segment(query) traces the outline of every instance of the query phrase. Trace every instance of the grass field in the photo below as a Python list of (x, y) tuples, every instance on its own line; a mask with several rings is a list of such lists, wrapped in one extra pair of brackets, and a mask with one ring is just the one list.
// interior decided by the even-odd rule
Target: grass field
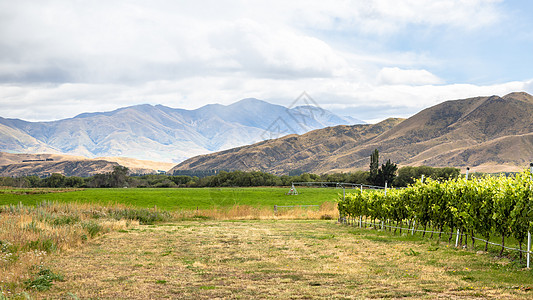
[(303, 188), (299, 189), (300, 195), (286, 195), (290, 188), (269, 188), (182, 188), (148, 189), (88, 189), (63, 192), (55, 190), (40, 189), (38, 193), (33, 189), (0, 189), (0, 205), (13, 204), (35, 205), (47, 201), (62, 203), (85, 203), (103, 205), (111, 205), (120, 204), (134, 207), (151, 208), (155, 206), (159, 209), (167, 210), (192, 209), (206, 209), (230, 207), (236, 205), (244, 205), (258, 207), (272, 207), (276, 205), (319, 205), (325, 202), (335, 202), (342, 190), (335, 189)]
[(55, 257), (45, 263), (55, 272), (60, 272), (64, 280), (56, 283), (48, 292), (36, 294), (40, 297), (58, 299), (156, 299), (169, 298), (202, 299), (228, 298), (237, 299), (299, 299), (406, 298), (484, 298), (505, 299), (533, 297), (531, 290), (533, 277), (531, 272), (518, 268), (507, 260), (457, 249), (429, 240), (389, 235), (389, 233), (338, 225), (331, 221), (296, 221), (292, 220), (262, 221), (210, 221), (187, 221), (137, 227), (108, 234), (94, 241), (82, 250)]
[[(293, 299), (328, 298), (342, 299), (359, 298), (533, 298), (533, 272), (514, 261), (490, 253), (456, 249), (448, 243), (421, 237), (335, 224), (338, 213), (334, 201), (341, 190), (302, 188), (299, 196), (287, 196), (287, 188), (225, 188), (221, 189), (102, 189), (68, 190), (38, 189), (26, 190), (0, 189), (0, 244), (0, 299), (146, 299), (175, 298), (198, 299), (227, 298), (270, 298)], [(288, 208), (273, 212), (273, 205), (304, 205), (321, 204), (320, 209)]]

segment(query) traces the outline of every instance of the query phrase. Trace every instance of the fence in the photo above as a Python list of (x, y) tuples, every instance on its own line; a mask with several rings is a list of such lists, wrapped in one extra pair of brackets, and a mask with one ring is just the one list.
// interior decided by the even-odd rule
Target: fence
[(380, 186), (367, 185), (363, 184), (348, 183), (340, 182), (292, 182), (290, 191), (286, 194), (291, 195), (298, 195), (298, 192), (295, 186), (309, 186), (307, 187), (315, 186), (319, 188), (343, 188), (343, 200), (345, 197), (345, 189), (347, 188), (364, 190), (362, 189), (383, 189), (386, 193), (388, 188), (386, 182), (384, 187)]
[[(408, 224), (409, 228), (387, 225), (386, 226), (384, 220), (380, 220), (378, 224), (382, 229), (387, 228), (405, 230), (406, 232), (410, 232), (413, 236), (415, 232), (419, 232), (437, 234), (444, 234), (452, 236), (455, 235), (456, 237), (455, 243), (455, 247), (459, 247), (459, 237), (466, 236), (468, 235), (460, 233), (458, 228), (456, 233), (451, 232), (447, 232), (424, 230), (416, 229), (416, 220), (413, 220), (412, 224)], [(506, 248), (504, 249), (526, 253), (526, 267), (530, 268), (531, 244), (531, 233), (528, 231), (527, 250), (524, 250), (505, 246), (501, 244), (491, 242), (484, 239), (473, 237), (472, 238), (479, 241), (496, 246)], [(359, 228), (362, 228), (362, 224), (369, 224), (375, 226), (376, 224), (371, 222), (367, 222), (362, 220), (362, 216), (359, 216), (358, 225), (359, 223)], [(343, 216), (339, 216), (338, 222), (344, 224), (348, 224), (349, 226), (349, 221)], [(352, 220), (352, 226), (354, 223)]]

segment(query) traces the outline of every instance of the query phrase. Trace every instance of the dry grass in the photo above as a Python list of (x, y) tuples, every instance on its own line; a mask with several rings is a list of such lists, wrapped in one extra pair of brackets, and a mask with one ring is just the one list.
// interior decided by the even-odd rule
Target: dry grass
[[(5, 296), (15, 299), (29, 295), (36, 299), (159, 299), (163, 298), (206, 299), (228, 298), (291, 299), (330, 298), (338, 299), (374, 298), (525, 298), (533, 296), (530, 291), (531, 272), (510, 267), (511, 263), (504, 259), (495, 259), (488, 255), (453, 249), (446, 244), (409, 236), (393, 236), (387, 232), (336, 225), (335, 221), (318, 219), (338, 218), (335, 203), (326, 203), (318, 209), (305, 209), (299, 208), (280, 210), (276, 214), (271, 210), (238, 205), (229, 209), (168, 212), (153, 210), (135, 210), (125, 207), (100, 207), (92, 205), (71, 205), (45, 204), (39, 207), (3, 207), (0, 216), (0, 239), (5, 247), (0, 247), (0, 254), (4, 260), (0, 262), (0, 286)], [(41, 292), (24, 288), (24, 281), (36, 273), (35, 266), (41, 266), (63, 276), (65, 281), (55, 282), (50, 290)], [(136, 218), (142, 222), (157, 221), (156, 225), (140, 225)], [(91, 239), (91, 230), (96, 224), (99, 231)], [(17, 259), (6, 258), (9, 252)]]
[(82, 250), (55, 257), (48, 263), (52, 268), (63, 272), (66, 281), (59, 282), (49, 291), (36, 296), (46, 298), (67, 298), (73, 294), (82, 299), (157, 299), (168, 298), (191, 299), (217, 299), (236, 298), (253, 299), (376, 298), (523, 298), (532, 296), (527, 290), (513, 287), (504, 282), (488, 280), (476, 280), (475, 273), (468, 270), (480, 262), (489, 263), (485, 268), (491, 269), (491, 259), (482, 255), (466, 256), (461, 251), (422, 242), (404, 242), (384, 237), (374, 230), (357, 229), (336, 225), (332, 221), (278, 220), (222, 221), (185, 221), (156, 225), (143, 226), (106, 235)]
[(114, 230), (125, 229), (139, 224), (139, 222), (130, 220), (100, 219), (93, 218), (98, 213), (104, 213), (109, 209), (87, 205), (59, 204), (52, 204), (44, 203), (39, 207), (11, 206), (0, 207), (0, 288), (5, 296), (11, 296), (21, 293), (24, 289), (23, 282), (28, 279), (36, 268), (43, 265), (43, 261), (50, 253), (63, 252), (78, 248), (89, 240), (100, 234)]
[(307, 219), (336, 218), (338, 214), (335, 203), (325, 203), (319, 208), (304, 208), (284, 209), (279, 211), (275, 214), (272, 209), (238, 205), (230, 208), (168, 212), (164, 211), (130, 208), (123, 206), (106, 207), (90, 204), (70, 204), (44, 203), (37, 207), (14, 205), (0, 207), (0, 289), (5, 296), (21, 295), (24, 290), (24, 281), (30, 278), (35, 271), (36, 267), (43, 266), (44, 259), (51, 253), (58, 253), (60, 257), (67, 251), (77, 249), (88, 241), (102, 233), (120, 230), (139, 225), (139, 221), (146, 223), (188, 219), (244, 220), (257, 219)]
[(229, 208), (211, 209), (207, 209), (194, 211), (185, 211), (177, 214), (175, 218), (200, 217), (217, 220), (273, 220), (290, 220), (321, 219), (338, 219), (339, 215), (336, 202), (326, 202), (318, 207), (301, 207), (297, 206), (290, 208), (280, 208), (275, 212), (272, 208), (248, 206), (244, 205), (236, 205)]

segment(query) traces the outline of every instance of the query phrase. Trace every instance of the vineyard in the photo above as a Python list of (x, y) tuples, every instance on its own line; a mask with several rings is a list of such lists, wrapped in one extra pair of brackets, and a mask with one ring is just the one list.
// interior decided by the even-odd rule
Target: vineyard
[(363, 218), (375, 226), (385, 226), (402, 230), (405, 225), (413, 231), (420, 229), (425, 236), (426, 231), (439, 234), (439, 240), (445, 232), (450, 242), (456, 233), (458, 245), (467, 247), (469, 238), (473, 249), (479, 237), (483, 238), (486, 252), (490, 240), (496, 238), (501, 239), (501, 247), (500, 256), (503, 255), (506, 240), (512, 239), (517, 241), (521, 260), (522, 256), (522, 246), (528, 238), (528, 234), (533, 228), (533, 181), (529, 170), (512, 176), (486, 177), (460, 178), (443, 181), (437, 181), (429, 179), (418, 181), (404, 189), (391, 189), (385, 192), (380, 190), (357, 190), (353, 193), (349, 193), (339, 201), (338, 207), (341, 216), (351, 222), (362, 222)]

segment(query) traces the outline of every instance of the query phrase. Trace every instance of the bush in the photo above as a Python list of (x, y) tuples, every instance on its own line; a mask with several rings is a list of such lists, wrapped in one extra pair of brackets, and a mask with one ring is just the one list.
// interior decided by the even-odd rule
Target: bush
[(134, 220), (138, 220), (140, 224), (146, 225), (150, 225), (156, 222), (160, 222), (167, 221), (171, 219), (170, 213), (163, 211), (153, 211), (146, 209), (124, 209), (120, 210), (113, 210), (108, 213), (113, 216), (116, 220), (125, 219)]
[(77, 216), (62, 216), (52, 220), (51, 224), (55, 226), (59, 226), (68, 225), (74, 224), (80, 221), (79, 217)]
[(24, 282), (26, 289), (34, 289), (40, 291), (44, 291), (49, 289), (52, 285), (52, 281), (64, 281), (64, 277), (59, 274), (55, 274), (48, 269), (43, 269), (38, 272), (37, 276), (33, 279), (29, 279)]
[(27, 243), (25, 247), (29, 249), (43, 251), (49, 252), (53, 252), (58, 249), (57, 248), (57, 247), (53, 240), (49, 239), (42, 240), (38, 239), (40, 240), (31, 241)]
[(100, 225), (93, 221), (89, 221), (82, 224), (82, 227), (87, 230), (87, 231), (91, 238), (95, 237), (95, 236), (102, 231), (102, 227)]

